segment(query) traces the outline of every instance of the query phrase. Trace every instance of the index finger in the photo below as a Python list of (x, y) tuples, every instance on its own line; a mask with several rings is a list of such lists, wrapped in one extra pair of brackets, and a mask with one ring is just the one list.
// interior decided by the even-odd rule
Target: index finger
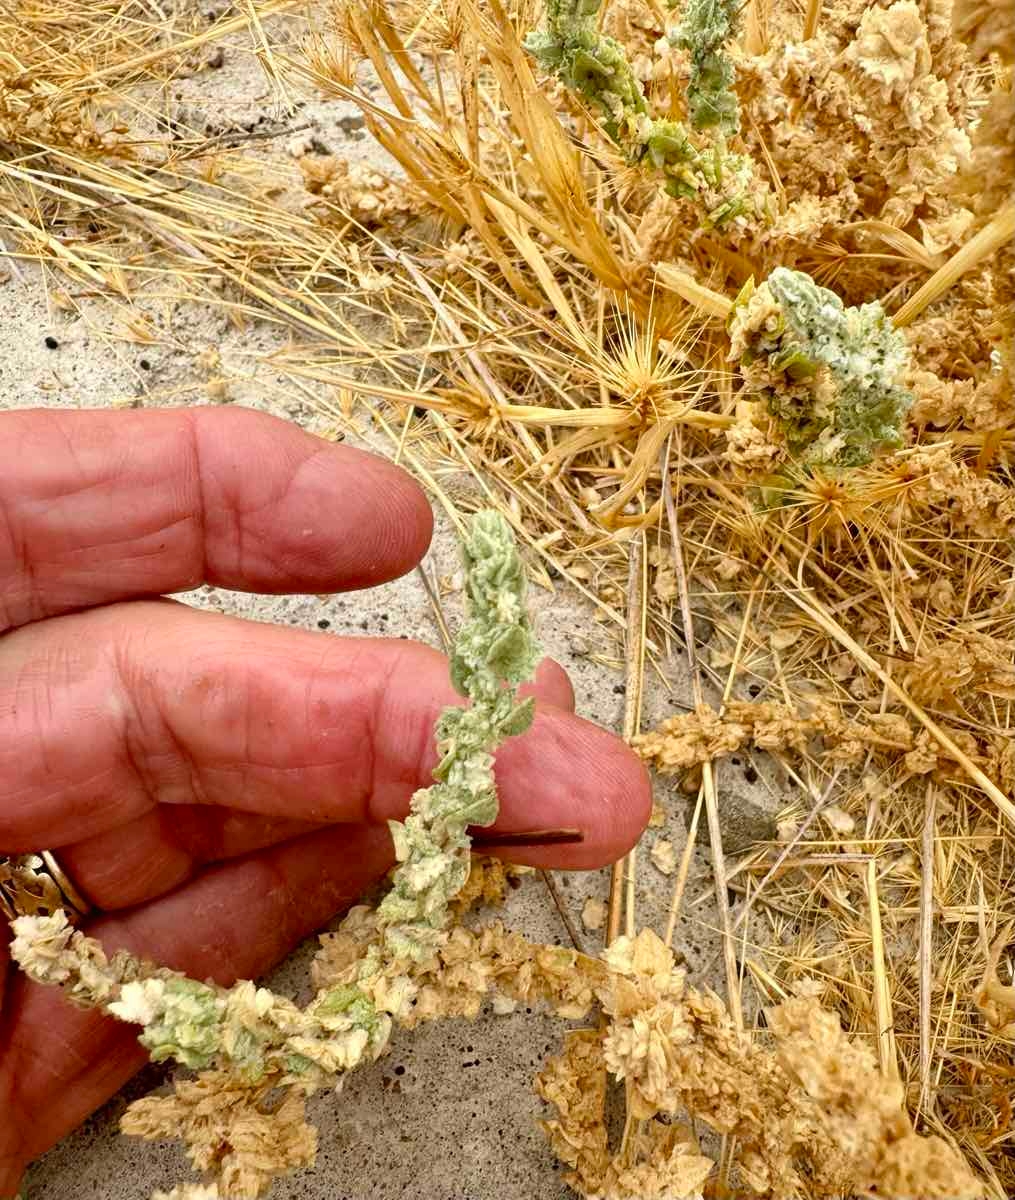
[(320, 439), (266, 414), (236, 408), (129, 412), (31, 410), (0, 415), (4, 468), (0, 478), (0, 631), (45, 617), (118, 600), (186, 590), (204, 582), (255, 592), (332, 592), (384, 582), (409, 570), (425, 553), (432, 531), (431, 511), (423, 493), (406, 472), (372, 455)]

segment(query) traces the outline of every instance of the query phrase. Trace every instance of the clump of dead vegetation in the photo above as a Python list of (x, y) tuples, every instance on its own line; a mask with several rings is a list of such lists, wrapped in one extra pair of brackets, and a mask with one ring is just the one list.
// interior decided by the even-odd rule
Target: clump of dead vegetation
[[(971, 1196), (968, 1170), (993, 1200), (1015, 1193), (1009, 1129), (1015, 1094), (1009, 942), (1015, 782), (1012, 722), (1015, 491), (1012, 485), (1015, 185), (1011, 3), (746, 3), (720, 53), (740, 114), (723, 145), (751, 169), (751, 203), (711, 220), (694, 187), (664, 186), (684, 148), (662, 141), (654, 174), (643, 160), (663, 122), (693, 123), (687, 90), (697, 68), (678, 32), (684, 6), (617, 0), (600, 8), (593, 35), (621, 46), (647, 127), (637, 158), (609, 126), (610, 74), (578, 59), (602, 104), (545, 76), (524, 45), (545, 15), (528, 0), (335, 0), (305, 16), (295, 4), (267, 3), (201, 28), (130, 1), (19, 5), (0, 19), (0, 225), (7, 248), (43, 269), (56, 304), (99, 289), (126, 312), (156, 281), (246, 321), (256, 314), (294, 330), (294, 344), (272, 362), (297, 387), (331, 387), (336, 422), (365, 406), (456, 522), (474, 502), (448, 482), (464, 471), (514, 525), (542, 587), (562, 577), (588, 598), (628, 667), (626, 733), (659, 768), (678, 774), (710, 839), (727, 986), (722, 1041), (704, 1074), (730, 1102), (716, 1129), (727, 1139), (708, 1186), (777, 1186), (818, 1197), (876, 1185), (881, 1195)], [(559, 1110), (550, 1137), (586, 1192), (703, 1186), (702, 1154), (682, 1127), (645, 1111), (644, 1076), (593, 1032), (574, 1036), (539, 1086)], [(257, 55), (283, 104), (301, 90), (353, 103), (393, 166), (382, 175), (306, 153), (294, 163), (263, 143), (165, 126), (158, 114), (166, 80), (234, 37)], [(843, 460), (835, 391), (813, 384), (815, 361), (772, 312), (754, 312), (765, 361), (733, 353), (737, 306), (780, 270), (805, 274), (849, 311), (876, 303), (905, 349), (889, 382), (909, 398), (892, 409), (894, 434)], [(779, 756), (793, 785), (780, 842), (731, 862), (722, 847), (723, 759), (746, 749)], [(691, 667), (692, 693), (673, 698), (682, 711), (657, 732), (640, 730), (640, 682), (682, 643)], [(599, 1101), (607, 1067), (626, 1071), (629, 1117), (622, 1147), (608, 1144)], [(606, 940), (637, 936), (633, 858), (616, 870)], [(738, 1055), (760, 1055), (783, 1092), (721, 1092)], [(791, 1094), (808, 1097), (802, 1139), (757, 1114)], [(686, 859), (678, 867), (663, 950), (689, 912)], [(804, 397), (822, 453), (809, 456), (786, 435)], [(798, 995), (804, 979), (841, 1018), (847, 1038)], [(645, 1069), (682, 1045), (676, 1024), (654, 1036)], [(914, 1128), (944, 1140), (923, 1142), (920, 1184), (909, 1174)], [(714, 1114), (706, 1097), (680, 1095), (683, 1110)], [(838, 1057), (797, 1053), (819, 1037)]]

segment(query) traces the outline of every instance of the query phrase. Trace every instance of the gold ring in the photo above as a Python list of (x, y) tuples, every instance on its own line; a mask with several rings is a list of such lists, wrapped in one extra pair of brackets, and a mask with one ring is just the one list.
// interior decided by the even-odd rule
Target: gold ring
[(73, 922), (88, 914), (92, 907), (77, 889), (51, 852), (43, 851), (39, 853), (0, 857), (0, 909), (9, 921), (21, 915), (49, 915), (61, 907), (67, 911), (69, 919)]

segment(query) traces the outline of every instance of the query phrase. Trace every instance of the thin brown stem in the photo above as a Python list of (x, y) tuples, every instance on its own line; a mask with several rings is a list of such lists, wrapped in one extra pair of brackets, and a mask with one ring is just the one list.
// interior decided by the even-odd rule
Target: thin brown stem
[[(738, 1029), (743, 1030), (743, 1017), (740, 992), (740, 984), (726, 882), (726, 872), (713, 763), (707, 760), (702, 766), (702, 784), (712, 857), (716, 899), (723, 935), (723, 954), (730, 1011)], [(703, 694), (695, 647), (693, 624), (681, 531), (668, 470), (670, 441), (662, 454), (661, 467), (664, 502), (671, 540), (671, 551), (677, 583), (682, 626), (695, 705), (703, 704)]]
[(932, 1034), (932, 995), (933, 911), (935, 818), (935, 796), (934, 785), (928, 781), (926, 790), (921, 852), (920, 928), (919, 949), (919, 1017), (920, 1039), (920, 1088), (919, 1111), (926, 1112), (930, 1106), (931, 1096)]

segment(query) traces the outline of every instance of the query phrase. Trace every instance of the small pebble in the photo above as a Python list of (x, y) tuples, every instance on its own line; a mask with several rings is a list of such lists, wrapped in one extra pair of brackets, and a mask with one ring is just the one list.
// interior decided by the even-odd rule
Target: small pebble
[(592, 932), (599, 930), (604, 926), (607, 914), (607, 907), (601, 900), (591, 897), (586, 900), (581, 912), (582, 923), (586, 930)]
[(660, 838), (655, 841), (650, 850), (650, 858), (654, 866), (665, 875), (670, 875), (676, 870), (676, 852), (672, 842)]
[(855, 819), (840, 807), (832, 805), (824, 809), (821, 814), (822, 820), (833, 833), (847, 836), (855, 831)]

